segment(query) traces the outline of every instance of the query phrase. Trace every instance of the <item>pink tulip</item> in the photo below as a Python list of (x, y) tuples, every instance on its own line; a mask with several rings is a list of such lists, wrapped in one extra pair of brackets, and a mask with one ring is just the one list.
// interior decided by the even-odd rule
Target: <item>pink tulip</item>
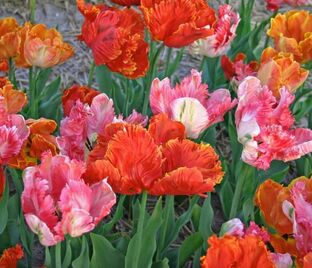
[(105, 127), (114, 120), (114, 109), (112, 100), (107, 97), (108, 96), (103, 93), (94, 97), (90, 106), (88, 104), (84, 104), (79, 100), (77, 100), (75, 105), (71, 108), (70, 114), (61, 121), (60, 133), (60, 137), (57, 138), (58, 145), (62, 154), (68, 156), (72, 159), (85, 160), (87, 152), (87, 148), (91, 148), (85, 146), (85, 142), (92, 142), (98, 134), (103, 134)]
[(247, 77), (240, 85), (238, 89), (238, 107), (235, 115), (239, 143), (240, 141), (243, 145), (242, 161), (261, 169), (268, 169), (272, 160), (277, 160), (288, 161), (297, 159), (306, 154), (312, 152), (312, 131), (308, 129), (298, 128), (296, 129), (292, 128), (294, 123), (294, 118), (289, 108), (295, 97), (285, 88), (280, 89), (281, 95), (279, 100), (277, 100), (267, 86), (261, 86), (260, 80), (255, 77)]
[(85, 164), (76, 160), (70, 160), (68, 157), (59, 155), (52, 157), (51, 153), (45, 153), (42, 158), (40, 165), (32, 167), (26, 168), (23, 176), (25, 188), (22, 194), (22, 206), (26, 221), (31, 230), (38, 235), (40, 243), (48, 247), (54, 245), (63, 240), (65, 235), (68, 234), (74, 237), (79, 236), (94, 229), (97, 224), (109, 213), (111, 208), (116, 202), (116, 198), (110, 187), (104, 179), (96, 184), (89, 186), (85, 184), (81, 177), (85, 170)]
[(226, 53), (230, 47), (231, 43), (236, 36), (236, 30), (240, 20), (239, 14), (232, 11), (232, 7), (229, 5), (220, 5), (218, 10), (219, 16), (215, 24), (211, 27), (214, 33), (203, 39), (200, 39), (194, 42), (190, 47), (191, 53), (203, 55), (209, 57), (215, 57), (226, 54)]
[(266, 0), (267, 5), (267, 9), (270, 10), (275, 11), (277, 10), (284, 5), (296, 6), (299, 7), (305, 5), (311, 5), (312, 3), (312, 1), (310, 0)]
[(26, 125), (24, 118), (22, 115), (13, 114), (9, 114), (6, 106), (4, 98), (0, 96), (0, 163), (6, 163), (9, 158), (16, 155), (20, 152), (22, 145), (29, 135), (29, 129)]
[(118, 117), (114, 119), (114, 122), (125, 122), (131, 124), (142, 125), (140, 126), (146, 127), (146, 126), (148, 122), (148, 116), (146, 116), (138, 112), (134, 109), (133, 109), (132, 113), (127, 117), (124, 119), (122, 114), (121, 113)]
[(276, 268), (289, 268), (293, 267), (293, 262), (290, 254), (286, 253), (284, 254), (278, 253), (270, 253), (272, 259), (274, 263)]
[(208, 86), (201, 83), (201, 73), (193, 69), (190, 75), (184, 78), (181, 83), (176, 85), (175, 88), (171, 88), (169, 79), (167, 78), (161, 81), (157, 78), (152, 82), (150, 98), (151, 109), (154, 114), (165, 113), (172, 119), (182, 122), (185, 125), (187, 136), (192, 138), (196, 138), (206, 129), (213, 124), (223, 120), (223, 117), (225, 113), (236, 105), (236, 100), (231, 101), (231, 97), (229, 91), (225, 89), (219, 89), (210, 94), (208, 92)]

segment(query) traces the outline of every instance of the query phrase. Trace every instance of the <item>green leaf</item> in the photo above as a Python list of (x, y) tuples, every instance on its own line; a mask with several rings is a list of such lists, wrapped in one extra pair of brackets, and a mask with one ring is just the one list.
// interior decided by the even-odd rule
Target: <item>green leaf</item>
[(200, 248), (204, 241), (201, 234), (198, 232), (196, 232), (184, 240), (180, 248), (178, 257), (179, 263), (179, 267), (182, 267), (189, 258), (189, 257), (193, 255), (196, 250)]
[(199, 226), (198, 230), (201, 235), (203, 240), (206, 241), (208, 237), (212, 235), (213, 233), (212, 229), (211, 228), (214, 216), (214, 212), (212, 207), (211, 204), (211, 193), (208, 193), (208, 195), (203, 204), (202, 209)]
[(38, 72), (36, 78), (36, 86), (37, 92), (41, 92), (44, 88), (52, 72), (52, 68), (46, 68), (48, 69), (43, 69)]
[[(88, 268), (90, 267), (89, 252), (89, 248), (86, 237), (84, 236), (83, 235), (82, 240), (81, 251), (79, 256), (72, 262), (72, 267), (75, 268)], [(92, 233), (91, 236), (92, 238)]]
[(234, 195), (232, 187), (227, 178), (228, 177), (225, 177), (221, 186), (221, 189), (219, 193), (219, 198), (220, 196), (221, 203), (223, 210), (224, 213), (228, 220), (230, 214), (232, 202), (233, 196)]
[(52, 259), (49, 249), (49, 247), (45, 247), (45, 258), (44, 265), (47, 267), (51, 267), (52, 265)]
[(289, 165), (286, 163), (279, 161), (272, 161), (271, 165), (269, 169), (264, 171), (263, 170), (259, 171), (258, 172), (257, 176), (258, 180), (258, 186), (267, 179), (269, 178), (277, 182), (281, 182), (285, 177), (288, 172), (289, 168)]
[(71, 248), (70, 241), (69, 239), (66, 239), (66, 247), (65, 256), (62, 264), (62, 268), (66, 268), (69, 267), (72, 261), (72, 252)]
[(120, 199), (119, 199), (117, 207), (114, 215), (111, 221), (110, 221), (106, 224), (102, 226), (99, 232), (101, 234), (105, 234), (112, 230), (112, 229), (117, 222), (123, 217), (124, 206), (123, 206), (126, 195), (121, 195)]
[(104, 65), (99, 65), (101, 66), (96, 66), (95, 71), (96, 80), (99, 86), (100, 91), (105, 93), (109, 95), (109, 97), (112, 97), (112, 95), (108, 93), (111, 92), (112, 92), (113, 86), (112, 72)]
[(126, 257), (126, 263), (125, 268), (133, 268), (134, 266), (133, 264), (135, 260), (134, 260), (133, 256), (135, 256), (135, 251), (139, 251), (139, 258), (138, 267), (143, 267), (148, 268), (152, 266), (153, 259), (156, 249), (156, 235), (158, 230), (162, 223), (162, 201), (160, 197), (154, 209), (154, 210), (145, 227), (142, 234), (142, 240), (140, 244), (141, 246), (139, 249), (138, 245), (138, 241), (139, 237), (137, 232), (130, 241), (127, 252)]
[(104, 237), (96, 234), (90, 233), (91, 238), (93, 247), (93, 253), (91, 261), (90, 267), (125, 267), (125, 258), (123, 254), (118, 250), (114, 248), (110, 242)]
[(161, 261), (157, 262), (156, 262), (152, 264), (152, 268), (170, 268), (169, 264), (169, 260), (166, 258)]
[(2, 198), (0, 200), (0, 234), (3, 232), (7, 224), (8, 216), (8, 211), (7, 206), (8, 208), (9, 194), (9, 182), (7, 178), (6, 181), (5, 186)]
[(248, 199), (244, 201), (243, 206), (243, 211), (242, 209), (243, 214), (244, 222), (248, 222), (250, 220), (254, 220), (254, 205), (253, 198), (248, 198)]
[[(173, 228), (171, 233), (167, 236), (165, 244), (167, 248), (174, 240), (176, 240), (177, 239), (179, 232), (184, 225), (191, 219), (193, 208), (197, 202), (198, 202), (199, 198), (198, 196), (194, 196), (190, 201), (190, 204), (188, 210), (182, 214), (174, 224), (174, 228)], [(166, 250), (166, 248), (163, 249)]]
[(59, 91), (61, 83), (61, 79), (59, 75), (55, 80), (53, 80), (50, 84), (46, 86), (40, 91), (39, 100), (47, 99), (51, 99), (54, 95), (61, 93)]

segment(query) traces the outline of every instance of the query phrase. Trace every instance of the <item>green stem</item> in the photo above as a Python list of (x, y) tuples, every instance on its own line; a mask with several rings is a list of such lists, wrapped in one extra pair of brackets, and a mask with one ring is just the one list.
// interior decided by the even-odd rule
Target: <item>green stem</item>
[(172, 48), (168, 48), (168, 50), (165, 63), (165, 77), (167, 77), (169, 73), (170, 66), (168, 65), (170, 65), (170, 61), (172, 53)]
[(17, 88), (17, 83), (15, 73), (15, 68), (13, 59), (10, 58), (9, 61), (9, 79), (15, 88)]
[(245, 177), (243, 174), (240, 174), (238, 178), (237, 184), (236, 185), (234, 194), (232, 202), (232, 204), (230, 212), (230, 219), (231, 219), (237, 216), (237, 212), (239, 204), (241, 199), (241, 195), (244, 183)]
[(130, 96), (130, 83), (129, 79), (127, 79), (125, 85), (125, 94), (126, 94), (123, 110), (123, 114), (124, 116), (128, 116), (128, 109), (130, 98), (129, 100)]
[(90, 67), (90, 70), (88, 78), (88, 87), (91, 87), (93, 82), (94, 73), (95, 69), (96, 65), (95, 67), (95, 62), (93, 61)]
[(151, 61), (150, 69), (148, 74), (147, 77), (147, 81), (146, 90), (144, 98), (143, 106), (142, 111), (143, 114), (147, 114), (149, 99), (151, 87), (152, 82), (156, 68), (158, 58), (164, 46), (164, 44), (162, 44), (157, 50), (152, 60)]
[(36, 4), (36, 0), (30, 0), (30, 22), (33, 24), (35, 24), (35, 16)]
[[(138, 239), (138, 243), (137, 248), (140, 249), (141, 249), (143, 232), (145, 218), (147, 199), (148, 195), (146, 191), (145, 190), (142, 194), (142, 198), (141, 202), (139, 218), (138, 222), (137, 231)], [(132, 267), (139, 267), (139, 251), (140, 250), (136, 251), (136, 256), (134, 256), (134, 264), (136, 264)]]
[(62, 267), (61, 252), (61, 243), (60, 241), (57, 245), (56, 243), (55, 250), (55, 267)]
[(35, 67), (30, 67), (29, 72), (29, 87), (30, 105), (30, 115), (33, 119), (37, 119), (38, 115), (38, 105), (36, 87), (36, 74), (34, 68)]
[(165, 243), (167, 232), (169, 222), (170, 212), (170, 206), (173, 206), (174, 202), (174, 196), (172, 195), (167, 195), (166, 198), (166, 206), (164, 218), (163, 226), (162, 230), (160, 234), (159, 244), (157, 252), (157, 260), (161, 261), (162, 259), (162, 252), (165, 247)]

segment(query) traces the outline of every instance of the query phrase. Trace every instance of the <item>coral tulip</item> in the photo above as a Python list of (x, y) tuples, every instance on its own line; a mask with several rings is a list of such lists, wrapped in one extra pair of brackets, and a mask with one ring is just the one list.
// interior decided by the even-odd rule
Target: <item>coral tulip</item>
[(308, 77), (309, 71), (306, 70), (300, 67), (300, 64), (294, 60), (292, 54), (282, 52), (278, 53), (275, 49), (269, 47), (265, 49), (262, 53), (260, 66), (257, 75), (263, 85), (268, 85), (269, 89), (273, 91), (274, 96), (278, 98), (280, 97), (280, 90), (285, 86), (291, 93), (295, 93), (296, 89), (301, 86)]

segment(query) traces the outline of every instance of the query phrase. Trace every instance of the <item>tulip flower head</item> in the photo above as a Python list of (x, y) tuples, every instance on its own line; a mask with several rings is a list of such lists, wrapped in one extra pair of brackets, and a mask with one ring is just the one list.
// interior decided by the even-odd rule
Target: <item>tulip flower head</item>
[(147, 27), (153, 39), (157, 41), (163, 41), (166, 46), (178, 48), (189, 45), (198, 39), (206, 37), (214, 33), (211, 27), (215, 21), (215, 13), (213, 9), (209, 7), (205, 0), (196, 0), (192, 1), (184, 0), (141, 0), (140, 10), (142, 10)]
[(270, 37), (274, 39), (275, 46), (276, 50), (293, 54), (295, 60), (301, 63), (309, 62), (312, 58), (312, 15), (309, 11), (301, 10), (293, 10), (287, 12), (284, 14), (278, 14), (275, 18), (271, 19), (271, 26), (267, 33)]
[(198, 40), (193, 43), (190, 47), (191, 53), (203, 55), (209, 57), (215, 57), (223, 55), (227, 52), (230, 47), (231, 43), (236, 36), (236, 30), (240, 20), (238, 13), (234, 13), (230, 5), (220, 5), (218, 10), (219, 16), (215, 23), (212, 25), (213, 34), (206, 37)]
[(85, 184), (81, 177), (85, 170), (85, 163), (74, 160), (70, 160), (67, 156), (52, 156), (50, 152), (42, 155), (41, 165), (26, 168), (23, 177), (25, 187), (22, 196), (22, 208), (27, 223), (29, 227), (34, 233), (38, 235), (40, 243), (45, 246), (52, 246), (63, 240), (65, 235), (68, 234), (73, 237), (79, 236), (94, 229), (97, 224), (109, 213), (111, 208), (116, 202), (116, 196), (112, 191), (105, 178), (91, 186)]
[(176, 85), (175, 88), (171, 88), (170, 81), (167, 77), (161, 81), (157, 78), (152, 81), (150, 101), (153, 114), (165, 113), (173, 120), (182, 122), (186, 129), (187, 136), (191, 138), (197, 138), (205, 129), (214, 124), (223, 120), (224, 114), (236, 105), (236, 100), (232, 101), (229, 91), (225, 89), (219, 89), (210, 94), (208, 92), (208, 86), (201, 83), (201, 73), (195, 70), (192, 70), (190, 75), (184, 78), (181, 83)]
[(243, 144), (242, 160), (247, 163), (261, 169), (268, 169), (272, 160), (281, 160), (285, 162), (296, 159), (312, 151), (312, 132), (310, 129), (298, 128), (292, 128), (294, 122), (294, 118), (289, 108), (295, 97), (285, 88), (280, 89), (280, 99), (277, 100), (267, 86), (261, 86), (260, 80), (254, 77), (248, 77), (239, 85), (238, 92), (238, 107), (235, 114), (238, 137), (239, 142)]

